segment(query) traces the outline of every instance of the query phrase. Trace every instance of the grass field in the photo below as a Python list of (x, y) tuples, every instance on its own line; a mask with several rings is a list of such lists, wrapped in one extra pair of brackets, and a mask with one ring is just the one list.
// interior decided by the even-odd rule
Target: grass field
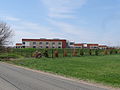
[(7, 62), (18, 65), (30, 68), (44, 71), (54, 73), (65, 76), (70, 77), (76, 78), (82, 80), (88, 80), (92, 82), (102, 83), (103, 84), (110, 85), (114, 87), (120, 87), (120, 55), (109, 55), (105, 56), (89, 56), (77, 57), (55, 58), (48, 58), (34, 59), (30, 58), (28, 59), (24, 59), (12, 61), (7, 61)]

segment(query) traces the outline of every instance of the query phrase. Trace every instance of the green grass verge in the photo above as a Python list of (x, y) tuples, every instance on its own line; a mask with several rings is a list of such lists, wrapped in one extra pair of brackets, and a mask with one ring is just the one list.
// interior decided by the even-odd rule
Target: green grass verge
[(23, 57), (22, 56), (15, 54), (3, 53), (4, 54), (0, 54), (0, 60), (4, 60), (15, 59)]
[(88, 80), (93, 82), (102, 83), (108, 85), (110, 85), (116, 87), (120, 87), (120, 55), (109, 55), (105, 56), (92, 56), (78, 57), (74, 57), (68, 58), (70, 57), (64, 58), (53, 58), (55, 59), (50, 58), (32, 59), (24, 59), (13, 61), (9, 61), (7, 62), (22, 66), (28, 67), (34, 69), (41, 70), (54, 73), (61, 75), (65, 75), (64, 76), (77, 78), (83, 80)]

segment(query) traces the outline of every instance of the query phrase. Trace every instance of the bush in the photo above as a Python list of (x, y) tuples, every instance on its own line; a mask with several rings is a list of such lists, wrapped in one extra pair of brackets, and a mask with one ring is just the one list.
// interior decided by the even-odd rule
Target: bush
[(44, 53), (43, 53), (45, 57), (49, 57), (48, 52), (46, 49)]
[(63, 54), (65, 58), (67, 56), (67, 52), (68, 51), (64, 50), (64, 54)]
[(82, 56), (84, 55), (84, 51), (82, 49), (80, 52), (81, 57)]
[(110, 55), (113, 54), (113, 50), (111, 48), (110, 53)]
[(35, 58), (39, 58), (43, 56), (42, 55), (41, 52), (35, 51), (33, 54), (34, 59)]
[(89, 55), (92, 55), (92, 50), (90, 48), (89, 53)]
[(22, 56), (15, 54), (2, 54), (1, 56), (0, 54), (0, 59), (7, 59), (5, 60), (14, 59), (21, 58)]
[(73, 51), (73, 56), (77, 56), (77, 52), (78, 53), (75, 48)]
[(59, 57), (59, 54), (57, 50), (56, 51), (55, 49), (54, 54), (55, 57)]
[(98, 56), (99, 52), (98, 54), (98, 50), (95, 50), (95, 55)]
[(108, 55), (108, 50), (104, 50), (104, 55)]

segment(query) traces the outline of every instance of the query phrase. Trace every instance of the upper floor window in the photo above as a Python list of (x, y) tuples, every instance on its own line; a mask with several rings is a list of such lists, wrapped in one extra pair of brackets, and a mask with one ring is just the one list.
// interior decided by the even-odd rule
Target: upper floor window
[(22, 43), (25, 44), (25, 42)]
[(36, 45), (36, 42), (33, 42), (34, 45)]
[(52, 45), (55, 45), (55, 42), (53, 42)]
[(61, 45), (61, 42), (57, 43), (60, 45)]
[(42, 42), (38, 43), (41, 44), (42, 44)]
[(47, 46), (49, 43), (50, 42), (46, 42)]

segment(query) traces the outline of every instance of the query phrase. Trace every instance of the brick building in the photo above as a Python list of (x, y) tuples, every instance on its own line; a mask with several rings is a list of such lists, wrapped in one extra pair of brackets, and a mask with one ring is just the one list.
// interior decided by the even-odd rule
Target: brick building
[(84, 48), (84, 44), (74, 44), (74, 48)]
[(80, 43), (71, 42), (64, 39), (22, 39), (22, 43), (16, 43), (16, 48), (79, 48), (94, 49), (106, 49), (109, 47), (105, 45), (94, 44)]
[(87, 44), (87, 48), (92, 49), (99, 49), (99, 44)]
[(22, 48), (22, 43), (16, 43), (16, 48)]
[(109, 46), (103, 45), (99, 45), (99, 49), (107, 49), (108, 47)]
[(66, 48), (66, 40), (62, 39), (22, 39), (22, 44), (23, 48)]

